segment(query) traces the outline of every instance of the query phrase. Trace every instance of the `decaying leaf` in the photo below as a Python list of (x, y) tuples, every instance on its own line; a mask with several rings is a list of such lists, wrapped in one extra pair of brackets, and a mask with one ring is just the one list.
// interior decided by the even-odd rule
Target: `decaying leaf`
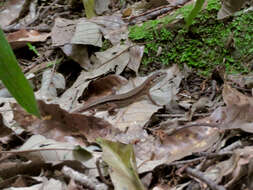
[[(84, 162), (92, 158), (92, 153), (87, 150), (83, 147), (79, 146), (76, 146), (70, 143), (57, 142), (53, 140), (49, 139), (46, 138), (40, 135), (35, 135), (31, 137), (21, 146), (19, 150), (21, 155), (25, 156), (26, 158), (35, 162), (39, 161), (43, 162), (48, 163), (58, 162), (66, 160), (77, 160), (83, 162)], [(21, 152), (24, 151), (28, 151), (24, 153)]]
[(82, 145), (86, 143), (86, 139), (91, 142), (95, 140), (96, 138), (101, 137), (105, 138), (113, 135), (115, 129), (107, 122), (102, 119), (91, 116), (87, 116), (79, 114), (71, 114), (66, 111), (62, 109), (56, 104), (47, 104), (40, 100), (39, 99), (38, 103), (41, 114), (44, 119), (40, 120), (28, 114), (22, 110), (19, 106), (15, 105), (14, 112), (14, 118), (23, 128), (27, 129), (33, 133), (42, 135), (48, 138), (63, 142), (70, 142)]
[(223, 92), (223, 97), (225, 104), (226, 102), (226, 107), (221, 107), (215, 110), (210, 117), (210, 121), (215, 123), (219, 123), (222, 128), (225, 129), (240, 129), (244, 131), (252, 133), (253, 131), (253, 98), (245, 95), (234, 89), (230, 86), (226, 84), (224, 87)]

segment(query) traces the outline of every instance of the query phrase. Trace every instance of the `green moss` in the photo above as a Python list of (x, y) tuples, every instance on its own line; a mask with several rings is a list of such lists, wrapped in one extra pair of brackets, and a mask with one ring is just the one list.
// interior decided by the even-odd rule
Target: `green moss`
[(106, 38), (103, 42), (102, 47), (101, 46), (100, 51), (104, 51), (112, 47), (112, 46), (111, 42), (107, 39)]
[[(207, 74), (211, 70), (218, 65), (224, 64), (228, 72), (241, 72), (245, 73), (249, 72), (248, 68), (243, 64), (246, 57), (253, 53), (253, 13), (251, 12), (237, 16), (229, 21), (217, 21), (217, 13), (220, 8), (220, 0), (209, 0), (206, 8), (197, 16), (188, 32), (183, 24), (178, 23), (169, 28), (168, 24), (175, 20), (175, 16), (181, 15), (185, 16), (190, 12), (192, 5), (185, 6), (177, 11), (173, 16), (169, 16), (159, 20), (149, 21), (140, 26), (134, 26), (129, 28), (130, 31), (129, 38), (136, 42), (146, 42), (143, 60), (143, 64), (147, 65), (152, 62), (164, 64), (172, 64), (176, 63), (180, 65), (185, 63), (192, 67), (198, 68), (200, 73)], [(233, 34), (234, 43), (230, 46), (227, 47), (228, 38)], [(158, 56), (156, 56), (159, 47), (162, 47), (162, 53)]]

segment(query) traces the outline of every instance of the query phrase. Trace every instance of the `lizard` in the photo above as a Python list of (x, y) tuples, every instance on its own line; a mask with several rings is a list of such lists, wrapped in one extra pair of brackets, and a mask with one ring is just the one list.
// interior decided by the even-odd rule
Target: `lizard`
[(122, 94), (111, 95), (100, 98), (93, 101), (89, 103), (85, 104), (80, 107), (73, 110), (72, 113), (77, 113), (82, 112), (99, 107), (103, 107), (103, 105), (109, 104), (116, 105), (116, 107), (122, 107), (126, 105), (128, 105), (132, 103), (137, 99), (145, 95), (149, 95), (148, 96), (152, 102), (153, 103), (157, 105), (152, 99), (149, 93), (149, 90), (159, 82), (163, 80), (167, 75), (167, 73), (159, 71), (148, 77), (140, 86), (139, 86), (135, 88), (134, 89)]

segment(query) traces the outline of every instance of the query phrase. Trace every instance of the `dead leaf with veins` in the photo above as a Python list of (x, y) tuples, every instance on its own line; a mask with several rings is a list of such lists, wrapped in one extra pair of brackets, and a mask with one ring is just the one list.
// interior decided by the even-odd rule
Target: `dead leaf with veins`
[(92, 116), (87, 116), (79, 114), (71, 114), (66, 111), (62, 109), (56, 104), (47, 104), (40, 100), (39, 99), (38, 104), (42, 118), (42, 120), (28, 114), (23, 110), (16, 104), (14, 106), (14, 119), (24, 128), (30, 131), (34, 134), (39, 134), (46, 137), (59, 141), (66, 142), (73, 142), (82, 144), (87, 143), (84, 141), (93, 142), (97, 137), (110, 138), (114, 135), (115, 130), (110, 124), (102, 119)]

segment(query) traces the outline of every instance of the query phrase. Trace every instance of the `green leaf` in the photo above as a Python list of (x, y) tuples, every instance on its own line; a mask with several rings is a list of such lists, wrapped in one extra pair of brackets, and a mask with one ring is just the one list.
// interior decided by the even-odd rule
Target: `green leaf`
[(87, 18), (91, 18), (95, 16), (96, 16), (96, 14), (94, 10), (95, 4), (94, 0), (82, 0), (85, 10), (86, 16)]
[(194, 18), (196, 17), (198, 13), (201, 9), (205, 1), (206, 0), (197, 0), (194, 7), (190, 13), (185, 19), (187, 29), (188, 27), (189, 29), (189, 27), (193, 22)]
[(135, 157), (132, 145), (129, 145), (117, 142), (114, 142), (99, 138), (100, 139), (97, 139), (98, 144), (100, 144), (103, 150), (103, 152), (102, 156), (104, 161), (109, 165), (112, 170), (110, 173), (111, 178), (115, 188), (115, 190), (145, 190), (144, 186), (141, 182), (138, 176)]
[(28, 112), (38, 117), (40, 117), (40, 115), (35, 98), (33, 91), (28, 81), (23, 74), (21, 69), (18, 65), (18, 63), (12, 50), (9, 44), (5, 38), (3, 31), (2, 31), (0, 27), (0, 79), (8, 90), (21, 106)]

